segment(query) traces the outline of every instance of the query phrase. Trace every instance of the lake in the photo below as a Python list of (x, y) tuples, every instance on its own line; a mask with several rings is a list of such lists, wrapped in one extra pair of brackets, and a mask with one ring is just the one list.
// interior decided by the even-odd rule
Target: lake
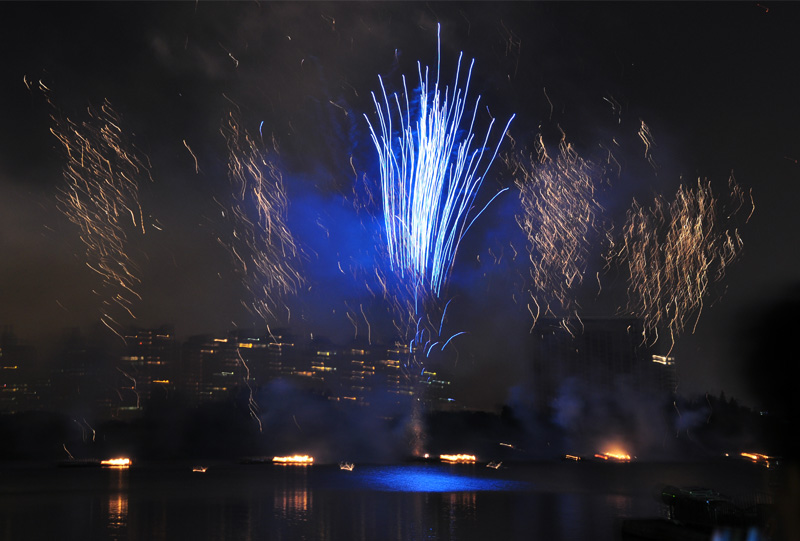
[(280, 466), (271, 464), (205, 463), (205, 473), (191, 471), (201, 463), (179, 462), (136, 464), (128, 469), (98, 468), (65, 468), (50, 464), (0, 463), (0, 539), (218, 540), (441, 540), (619, 540), (622, 519), (665, 516), (666, 508), (657, 496), (664, 485), (709, 487), (745, 502), (769, 499), (769, 471), (759, 466), (738, 462), (676, 463), (668, 464), (576, 462), (563, 462), (503, 464), (498, 470), (477, 464), (410, 463), (397, 465), (356, 465), (352, 471), (339, 469), (338, 465)]

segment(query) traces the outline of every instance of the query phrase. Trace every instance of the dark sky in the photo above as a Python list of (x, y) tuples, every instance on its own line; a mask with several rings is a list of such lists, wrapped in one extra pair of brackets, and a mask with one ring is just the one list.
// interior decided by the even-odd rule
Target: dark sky
[[(441, 23), (442, 79), (450, 81), (459, 52), (476, 61), (470, 90), (501, 124), (516, 113), (509, 134), (519, 149), (531, 147), (538, 132), (552, 139), (560, 127), (582, 155), (595, 159), (612, 145), (621, 168), (602, 195), (608, 226), (618, 225), (634, 197), (645, 203), (659, 193), (671, 198), (680, 183), (706, 178), (723, 192), (731, 170), (742, 187), (753, 190), (756, 206), (752, 220), (740, 229), (745, 248), (722, 282), (714, 285), (694, 335), (681, 336), (676, 348), (682, 392), (724, 392), (752, 403), (736, 341), (752, 314), (778, 300), (800, 277), (796, 238), (800, 140), (798, 3), (679, 3), (387, 2), (134, 2), (79, 3), (1, 2), (0, 11), (2, 121), (0, 125), (0, 324), (12, 324), (22, 340), (35, 343), (68, 327), (93, 325), (100, 317), (99, 278), (87, 266), (79, 234), (55, 205), (65, 162), (63, 148), (50, 133), (49, 109), (35, 82), (45, 82), (62, 114), (78, 122), (86, 120), (86, 108), (108, 100), (122, 119), (126, 138), (150, 158), (153, 181), (140, 181), (140, 201), (145, 217), (145, 235), (129, 234), (128, 256), (139, 265), (142, 282), (130, 322), (144, 326), (173, 323), (179, 336), (266, 325), (242, 308), (245, 292), (219, 239), (230, 233), (219, 204), (230, 198), (225, 141), (218, 131), (232, 101), (240, 107), (243, 128), (276, 139), (289, 201), (289, 225), (307, 257), (301, 268), (307, 287), (285, 301), (292, 311), (291, 327), (335, 338), (366, 334), (366, 320), (374, 318), (376, 335), (386, 306), (338, 268), (367, 268), (375, 263), (373, 223), (353, 206), (354, 167), (360, 177), (376, 178), (377, 163), (364, 116), (376, 114), (369, 92), (379, 92), (379, 74), (395, 90), (403, 73), (415, 87), (417, 63), (436, 66), (436, 23)], [(451, 333), (466, 331), (453, 364), (464, 400), (491, 406), (506, 400), (506, 390), (525, 372), (524, 340), (531, 322), (520, 293), (520, 266), (493, 263), (497, 256), (525, 246), (514, 220), (516, 198), (512, 189), (498, 198), (469, 232), (455, 263), (448, 294), (453, 300)], [(587, 286), (578, 293), (585, 315), (611, 315), (624, 300), (617, 277), (600, 276), (608, 293), (598, 302), (593, 276), (602, 266), (600, 249), (589, 264)], [(508, 183), (498, 160), (486, 180), (477, 201), (485, 202)], [(645, 121), (655, 142), (652, 168), (636, 131)], [(367, 313), (356, 330), (345, 314), (362, 309)]]

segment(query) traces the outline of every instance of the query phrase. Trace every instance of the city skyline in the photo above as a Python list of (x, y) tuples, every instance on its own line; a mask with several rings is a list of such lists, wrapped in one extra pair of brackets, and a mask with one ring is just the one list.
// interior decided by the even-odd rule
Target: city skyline
[[(591, 453), (614, 444), (643, 459), (709, 452), (694, 436), (697, 431), (716, 449), (732, 444), (745, 445), (760, 434), (759, 448), (769, 449), (778, 442), (764, 428), (779, 417), (741, 407), (736, 397), (676, 395), (674, 358), (661, 356), (642, 346), (630, 329), (644, 323), (628, 319), (586, 319), (584, 333), (575, 337), (555, 318), (545, 319), (529, 338), (528, 380), (518, 382), (521, 390), (506, 403), (477, 408), (470, 396), (456, 393), (458, 374), (436, 365), (412, 374), (403, 368), (409, 348), (401, 343), (370, 345), (359, 339), (340, 346), (325, 338), (300, 339), (281, 329), (267, 335), (238, 330), (221, 335), (200, 335), (178, 342), (169, 326), (152, 329), (128, 329), (124, 348), (101, 335), (83, 336), (77, 332), (66, 339), (54, 366), (32, 369), (33, 349), (17, 342), (9, 329), (4, 329), (0, 342), (0, 412), (8, 428), (50, 421), (64, 426), (72, 443), (67, 453), (84, 450), (109, 437), (118, 444), (141, 446), (141, 452), (240, 453), (245, 442), (279, 448), (293, 442), (330, 459), (335, 449), (361, 453), (379, 460), (409, 452), (419, 457), (417, 435), (427, 453), (427, 443), (478, 446), (484, 455), (499, 444), (510, 455), (552, 457), (564, 453)], [(55, 446), (42, 440), (38, 451), (20, 441), (5, 452), (60, 453), (63, 442)], [(163, 432), (151, 447), (141, 429), (149, 426)], [(224, 424), (232, 447), (212, 443)], [(495, 435), (468, 443), (463, 439), (471, 430)], [(732, 431), (717, 433), (735, 419), (742, 424)], [(192, 449), (191, 440), (205, 442)], [(421, 423), (422, 433), (415, 432), (416, 423)], [(47, 437), (59, 437), (56, 429)]]

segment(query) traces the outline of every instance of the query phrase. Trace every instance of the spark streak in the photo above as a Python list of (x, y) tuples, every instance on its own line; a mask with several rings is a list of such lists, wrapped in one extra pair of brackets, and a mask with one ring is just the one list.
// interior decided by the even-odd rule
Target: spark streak
[(545, 312), (558, 317), (567, 317), (571, 314), (577, 315), (574, 291), (582, 283), (592, 245), (593, 237), (598, 228), (599, 216), (603, 209), (595, 198), (602, 172), (594, 163), (582, 158), (563, 135), (558, 148), (558, 156), (550, 157), (540, 135), (535, 146), (535, 155), (528, 157), (521, 155), (505, 157), (518, 189), (522, 210), (516, 217), (517, 223), (528, 238), (528, 248), (531, 267), (529, 273), (534, 288), (529, 292), (537, 308), (536, 313), (528, 306), (535, 323), (541, 310), (537, 298), (543, 302)]
[[(477, 142), (473, 133), (481, 96), (476, 99), (471, 112), (467, 112), (467, 97), (474, 61), (470, 62), (462, 89), (461, 72), (463, 52), (459, 55), (453, 86), (440, 89), (441, 40), (439, 27), (437, 34), (437, 71), (432, 85), (429, 76), (429, 68), (417, 63), (419, 90), (411, 99), (404, 75), (402, 79), (403, 93), (389, 95), (381, 77), (382, 101), (372, 92), (378, 118), (377, 129), (365, 115), (378, 156), (386, 255), (397, 283), (392, 285), (393, 291), (384, 290), (384, 295), (391, 303), (396, 316), (394, 323), (404, 344), (408, 344), (408, 356), (402, 364), (413, 385), (419, 383), (418, 368), (438, 343), (437, 326), (431, 323), (431, 313), (441, 313), (441, 302), (461, 240), (485, 207), (475, 214), (473, 203), (514, 117), (509, 119), (493, 148), (489, 147), (494, 118), (490, 122), (485, 137)], [(420, 423), (419, 401), (416, 401), (411, 423), (414, 452), (420, 455), (423, 436)], [(378, 274), (382, 285), (388, 282)]]
[(237, 361), (245, 368), (245, 375), (243, 380), (248, 390), (249, 395), (248, 400), (248, 406), (250, 415), (257, 423), (259, 427), (259, 432), (263, 432), (263, 425), (258, 415), (258, 405), (255, 399), (253, 389), (250, 383), (250, 370), (249, 366), (243, 357), (241, 351), (240, 347), (236, 349), (237, 355)]
[(509, 119), (493, 149), (488, 146), (494, 123), (492, 119), (481, 144), (476, 147), (473, 133), (480, 101), (478, 96), (471, 112), (467, 113), (467, 98), (474, 60), (470, 64), (461, 89), (461, 68), (463, 53), (459, 55), (453, 87), (440, 88), (441, 42), (439, 38), (436, 80), (431, 84), (428, 68), (417, 63), (419, 83), (416, 99), (412, 100), (403, 76), (403, 93), (389, 95), (381, 78), (382, 102), (372, 93), (378, 116), (377, 129), (365, 115), (378, 154), (386, 252), (391, 270), (400, 283), (389, 292), (386, 277), (378, 273), (386, 297), (392, 301), (398, 320), (394, 323), (413, 355), (441, 331), (442, 327), (424, 324), (443, 295), (461, 239), (486, 207), (475, 213), (473, 203), (514, 116)]
[(648, 162), (655, 171), (657, 172), (658, 166), (652, 155), (652, 148), (656, 146), (649, 128), (645, 122), (641, 120), (641, 125), (638, 134), (645, 146), (645, 150), (644, 155)]
[(183, 142), (183, 144), (193, 158), (195, 165), (195, 172), (199, 174), (199, 163), (197, 157), (188, 144), (185, 139), (181, 141)]
[[(228, 214), (233, 223), (232, 235), (228, 243), (219, 240), (229, 251), (236, 269), (248, 294), (248, 299), (242, 302), (248, 310), (262, 318), (267, 324), (279, 318), (279, 308), (282, 304), (286, 322), (290, 320), (291, 312), (284, 302), (288, 295), (296, 293), (304, 281), (296, 267), (300, 253), (287, 224), (288, 201), (281, 171), (277, 164), (277, 146), (273, 140), (274, 155), (262, 149), (240, 125), (237, 108), (229, 112), (221, 130), (228, 147), (228, 176), (233, 190)], [(260, 432), (263, 428), (250, 380), (250, 368), (238, 350), (238, 360), (246, 371), (244, 380), (249, 392), (248, 406), (251, 416), (258, 424)], [(263, 121), (259, 126), (259, 133), (262, 139)]]
[[(135, 232), (145, 233), (144, 216), (139, 200), (139, 180), (145, 178), (152, 180), (148, 159), (133, 145), (128, 143), (121, 119), (106, 99), (100, 107), (87, 106), (88, 121), (76, 123), (60, 114), (48, 88), (40, 82), (39, 87), (51, 108), (52, 132), (65, 150), (66, 164), (63, 171), (65, 183), (57, 195), (58, 209), (80, 230), (79, 237), (84, 246), (85, 262), (88, 268), (101, 277), (103, 286), (100, 292), (101, 322), (121, 338), (119, 321), (121, 316), (136, 318), (131, 308), (136, 300), (142, 300), (136, 290), (141, 281), (139, 267), (128, 253), (129, 237)], [(116, 315), (118, 309), (122, 309), (122, 314)]]
[[(482, 145), (472, 150), (474, 136), (472, 132), (477, 114), (480, 97), (476, 100), (468, 126), (464, 121), (466, 101), (474, 60), (470, 64), (463, 90), (459, 87), (462, 55), (460, 54), (453, 88), (440, 89), (438, 65), (435, 84), (430, 85), (428, 67), (423, 71), (418, 61), (419, 91), (419, 110), (414, 112), (416, 118), (413, 122), (408, 90), (403, 76), (404, 104), (398, 94), (392, 94), (393, 107), (382, 80), (383, 104), (372, 94), (379, 118), (379, 133), (366, 117), (379, 158), (384, 218), (390, 261), (393, 271), (411, 282), (417, 295), (439, 297), (450, 271), (460, 242), (469, 227), (467, 220), (477, 193), (513, 117), (508, 121), (491, 156), (486, 151), (494, 120), (490, 124)], [(400, 131), (395, 132), (392, 125), (396, 115)]]
[(731, 176), (729, 180), (730, 192), (726, 202), (733, 208), (729, 210), (712, 193), (710, 181), (699, 179), (695, 188), (680, 186), (673, 201), (668, 203), (659, 195), (650, 208), (644, 208), (635, 201), (628, 214), (622, 233), (622, 240), (612, 248), (607, 257), (607, 261), (625, 265), (629, 271), (628, 286), (628, 311), (644, 319), (644, 339), (657, 340), (659, 327), (667, 327), (673, 344), (675, 339), (684, 329), (690, 317), (694, 317), (693, 331), (697, 325), (711, 284), (722, 279), (728, 265), (737, 259), (744, 243), (736, 230), (728, 228), (728, 223), (743, 207), (746, 195)]
[[(228, 176), (232, 186), (232, 196), (228, 213), (233, 223), (233, 235), (229, 242), (220, 241), (230, 252), (235, 266), (250, 297), (244, 305), (267, 322), (279, 318), (279, 308), (286, 296), (296, 293), (304, 281), (297, 268), (300, 252), (287, 225), (288, 198), (286, 194), (281, 170), (277, 164), (277, 147), (274, 153), (268, 153), (239, 125), (238, 112), (230, 111), (221, 129), (228, 148)], [(287, 321), (289, 312), (288, 307), (284, 307)]]

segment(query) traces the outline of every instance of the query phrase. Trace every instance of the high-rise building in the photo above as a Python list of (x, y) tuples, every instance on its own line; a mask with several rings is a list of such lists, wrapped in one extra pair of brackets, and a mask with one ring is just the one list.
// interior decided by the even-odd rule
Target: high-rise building
[(258, 381), (262, 384), (277, 378), (295, 376), (302, 367), (298, 367), (297, 362), (297, 338), (284, 329), (275, 329), (267, 333), (267, 334), (262, 340), (266, 345), (266, 363), (258, 367)]
[(343, 347), (326, 338), (318, 337), (301, 341), (282, 328), (259, 335), (249, 331), (234, 330), (223, 337), (204, 335), (192, 337), (181, 347), (179, 388), (190, 401), (224, 400), (237, 390), (248, 386), (253, 392), (279, 378), (290, 381), (295, 386), (325, 397), (331, 401), (368, 407), (374, 399), (403, 403), (419, 392), (429, 406), (439, 408), (448, 406), (446, 395), (450, 383), (437, 372), (429, 370), (411, 373), (403, 365), (409, 353), (407, 347), (397, 343), (388, 346), (354, 340)]
[(187, 403), (195, 405), (201, 401), (202, 394), (203, 372), (203, 357), (207, 354), (209, 349), (205, 346), (210, 342), (211, 338), (207, 335), (197, 335), (189, 337), (182, 345), (178, 363), (178, 376), (176, 382), (178, 391), (182, 394)]
[(677, 393), (677, 383), (676, 360), (674, 356), (666, 355), (652, 354), (650, 368), (651, 376), (654, 386), (657, 391), (673, 394)]
[(660, 356), (643, 340), (643, 321), (631, 318), (591, 318), (567, 320), (540, 318), (534, 327), (530, 342), (532, 362), (532, 375), (536, 407), (542, 411), (546, 410), (556, 397), (562, 384), (569, 378), (581, 380), (598, 389), (611, 389), (622, 380), (634, 390), (653, 392), (661, 391), (667, 393), (674, 390), (675, 359), (671, 357)]
[(190, 402), (223, 400), (227, 398), (237, 389), (247, 387), (254, 390), (274, 379), (281, 377), (312, 376), (308, 370), (300, 370), (294, 338), (284, 331), (274, 331), (264, 335), (258, 335), (250, 331), (235, 330), (223, 336), (202, 335), (191, 337), (183, 346), (181, 351), (179, 387)]
[(125, 336), (125, 348), (117, 366), (117, 386), (124, 402), (119, 406), (120, 414), (135, 413), (140, 410), (156, 389), (169, 392), (176, 389), (178, 353), (174, 336), (174, 330), (170, 325), (152, 329), (132, 328)]
[(76, 328), (66, 330), (61, 343), (60, 352), (50, 376), (51, 383), (48, 400), (50, 408), (82, 415), (89, 415), (96, 418), (108, 418), (113, 416), (115, 408), (121, 405), (121, 396), (116, 386), (116, 361), (112, 347), (102, 339), (102, 334), (92, 332), (88, 337)]
[(214, 401), (226, 399), (232, 391), (246, 383), (248, 375), (244, 360), (240, 360), (240, 353), (239, 342), (236, 337), (210, 337), (198, 344), (200, 347), (199, 351), (194, 353), (199, 359), (201, 370), (201, 377), (199, 390), (201, 401)]
[(11, 413), (33, 409), (37, 409), (39, 405), (39, 394), (34, 384), (36, 377), (34, 368), (35, 354), (33, 347), (19, 343), (17, 338), (11, 326), (5, 326), (0, 337), (0, 410)]
[(426, 409), (448, 409), (453, 403), (448, 397), (450, 382), (439, 370), (407, 366), (411, 355), (408, 346), (398, 342), (388, 344), (367, 344), (354, 341), (342, 350), (343, 359), (339, 393), (342, 399), (366, 406), (376, 397), (383, 401), (389, 400), (398, 404), (407, 402), (411, 397), (417, 397), (424, 402)]

